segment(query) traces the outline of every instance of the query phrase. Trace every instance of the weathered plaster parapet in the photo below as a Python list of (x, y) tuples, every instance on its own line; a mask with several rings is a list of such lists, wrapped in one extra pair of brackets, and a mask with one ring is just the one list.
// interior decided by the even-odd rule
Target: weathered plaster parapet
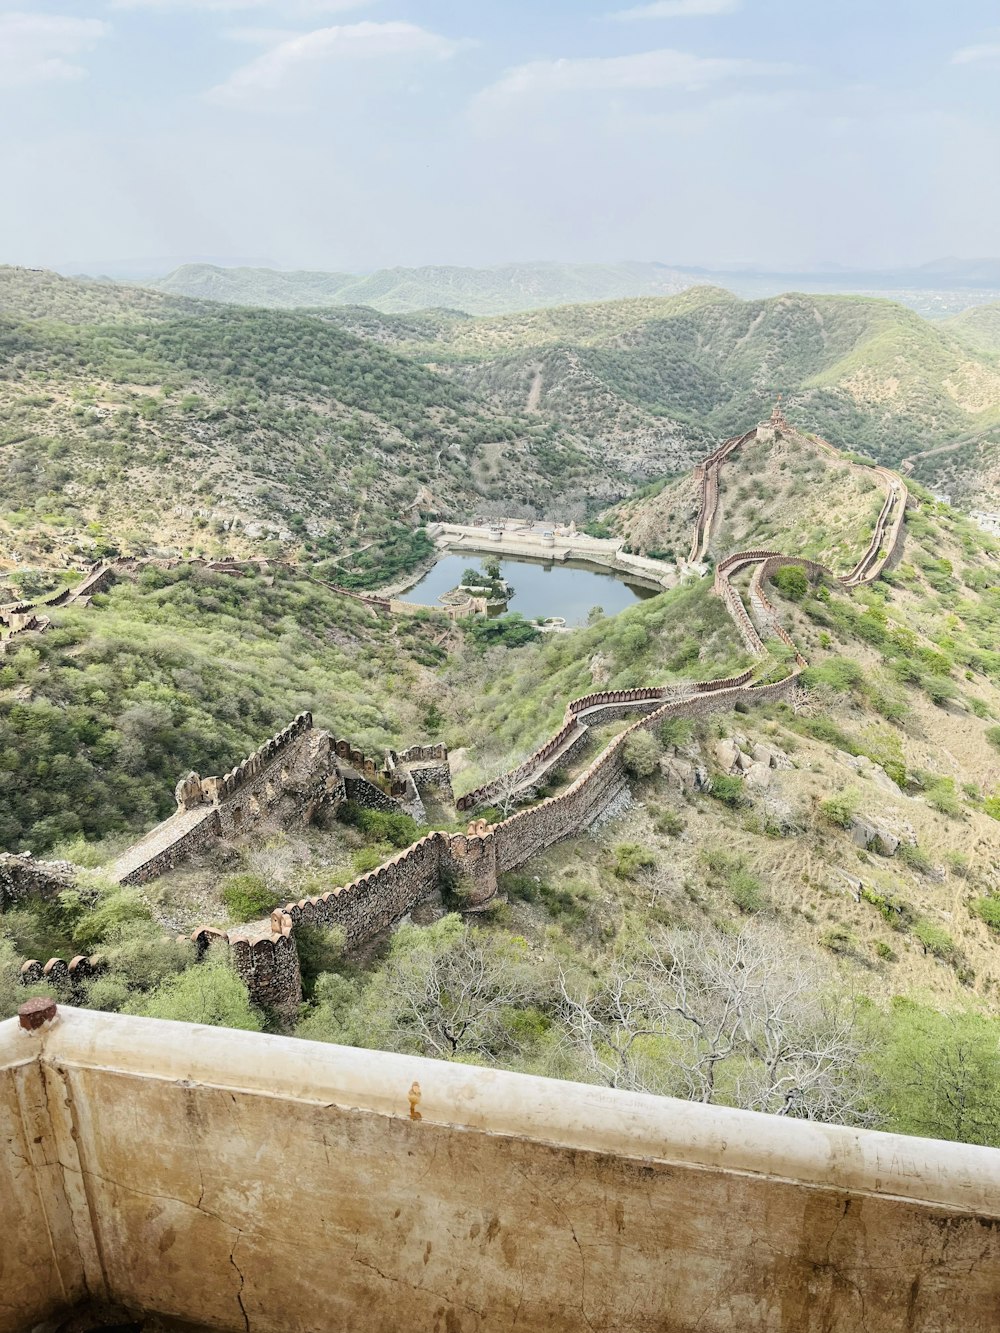
[(585, 1327), (646, 1333), (916, 1333), (995, 1333), (1000, 1274), (1000, 1151), (849, 1129), (406, 1056), (62, 1008), (29, 1032), (13, 1021), (0, 1025), (0, 1221), (5, 1266), (0, 1333), (16, 1333), (88, 1296), (237, 1333), (324, 1333), (341, 1328), (380, 1333), (404, 1327), (470, 1333), (575, 1333)]

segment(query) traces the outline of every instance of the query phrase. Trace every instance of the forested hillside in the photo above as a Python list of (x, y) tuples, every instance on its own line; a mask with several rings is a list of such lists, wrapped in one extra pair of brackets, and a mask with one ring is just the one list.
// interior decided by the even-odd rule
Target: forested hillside
[(435, 514), (465, 516), (485, 504), (495, 511), (585, 509), (628, 490), (627, 460), (600, 451), (592, 441), (540, 418), (498, 408), (473, 389), (385, 346), (309, 314), (194, 304), (130, 288), (75, 283), (43, 273), (0, 270), (0, 460), (6, 477), (0, 531), (28, 563), (57, 565), (114, 550), (252, 551), (270, 537), (291, 548), (304, 543), (318, 558), (340, 557), (365, 547), (405, 544), (420, 518)]
[(992, 427), (1000, 418), (1000, 362), (995, 355), (971, 348), (951, 331), (891, 302), (854, 297), (816, 297), (792, 294), (766, 300), (741, 301), (718, 288), (698, 288), (676, 297), (535, 312), (439, 326), (436, 343), (414, 342), (407, 350), (431, 363), (449, 365), (455, 376), (510, 410), (527, 408), (553, 420), (592, 421), (594, 428), (638, 439), (665, 419), (684, 437), (719, 439), (766, 415), (777, 391), (783, 392), (799, 423), (842, 446), (892, 463), (925, 448)]
[(947, 321), (947, 329), (967, 344), (982, 351), (1000, 353), (1000, 304), (988, 304), (969, 309)]

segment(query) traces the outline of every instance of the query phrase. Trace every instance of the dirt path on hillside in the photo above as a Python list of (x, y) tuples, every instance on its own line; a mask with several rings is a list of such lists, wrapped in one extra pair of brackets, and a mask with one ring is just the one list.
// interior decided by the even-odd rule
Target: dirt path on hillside
[(526, 406), (526, 412), (536, 414), (539, 410), (543, 385), (543, 373), (541, 365), (534, 368), (534, 376), (530, 388)]

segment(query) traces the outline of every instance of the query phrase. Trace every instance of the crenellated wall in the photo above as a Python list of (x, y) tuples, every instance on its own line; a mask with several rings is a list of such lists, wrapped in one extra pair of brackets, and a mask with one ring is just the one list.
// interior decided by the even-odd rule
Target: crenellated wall
[(31, 959), (27, 960), (21, 965), (19, 977), (22, 986), (32, 986), (48, 982), (61, 990), (72, 989), (81, 982), (93, 977), (100, 971), (102, 966), (100, 958), (96, 956), (77, 955), (68, 961), (60, 958), (51, 958), (43, 965), (39, 960)]
[[(478, 819), (465, 834), (433, 832), (354, 882), (278, 910), (265, 930), (220, 932), (202, 927), (193, 937), (201, 953), (213, 939), (227, 941), (238, 971), (257, 1001), (292, 1013), (302, 996), (293, 928), (303, 922), (342, 927), (349, 948), (366, 942), (450, 885), (472, 909), (487, 905), (497, 892), (498, 877), (564, 838), (587, 828), (625, 788), (624, 746), (637, 730), (655, 728), (671, 717), (694, 718), (745, 702), (777, 699), (794, 686), (804, 662), (767, 599), (763, 584), (782, 564), (800, 564), (815, 578), (829, 572), (816, 562), (757, 549), (731, 554), (716, 568), (715, 585), (750, 652), (763, 658), (768, 653), (731, 578), (753, 564), (750, 601), (767, 625), (795, 654), (796, 669), (774, 685), (754, 686), (753, 667), (731, 678), (685, 685), (598, 691), (568, 703), (562, 727), (516, 770), (461, 797), (457, 809), (470, 812), (514, 791), (525, 797), (554, 771), (572, 761), (587, 742), (589, 727), (626, 716), (635, 718), (566, 790), (491, 826)], [(389, 751), (382, 766), (349, 743), (313, 729), (311, 714), (304, 713), (223, 777), (203, 779), (193, 772), (177, 784), (178, 812), (130, 849), (112, 870), (121, 883), (141, 883), (218, 838), (241, 832), (290, 793), (297, 797), (305, 819), (322, 803), (350, 796), (381, 808), (398, 809), (400, 801), (419, 804), (419, 783), (450, 785), (447, 751), (443, 745), (413, 747), (399, 754)], [(849, 587), (876, 578), (898, 549), (907, 500), (906, 486), (887, 469), (876, 469), (887, 483), (887, 495), (871, 543), (856, 567), (840, 581)], [(703, 496), (694, 545), (707, 550), (718, 497), (717, 472), (722, 460), (756, 434), (758, 428), (726, 442), (702, 465)], [(766, 429), (790, 431), (778, 407)], [(34, 960), (27, 966), (48, 976), (59, 960), (50, 960), (48, 973)], [(90, 576), (96, 583), (109, 571), (96, 566)], [(238, 562), (232, 562), (217, 572), (239, 573)], [(76, 959), (64, 969), (92, 964), (93, 960)]]
[[(222, 777), (203, 778), (192, 772), (178, 782), (175, 792), (178, 807), (175, 814), (149, 832), (117, 860), (108, 872), (118, 883), (141, 884), (159, 876), (190, 855), (204, 850), (219, 839), (237, 836), (270, 815), (287, 797), (294, 800), (298, 816), (307, 823), (321, 805), (345, 799), (345, 782), (336, 760), (335, 743), (328, 733), (314, 728), (311, 714), (303, 713)], [(363, 754), (352, 751), (347, 742), (337, 743), (365, 763)]]

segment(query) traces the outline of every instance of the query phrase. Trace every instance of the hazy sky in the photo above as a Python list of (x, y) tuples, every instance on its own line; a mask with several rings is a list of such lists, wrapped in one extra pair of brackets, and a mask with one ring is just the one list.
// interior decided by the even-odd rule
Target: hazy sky
[(788, 269), (826, 260), (854, 266), (903, 265), (941, 256), (1000, 255), (1000, 9), (994, 0), (663, 0), (618, 10), (612, 0), (193, 0), (0, 0), (0, 262), (40, 264), (212, 256), (354, 271), (396, 264), (639, 259), (712, 264), (747, 261)]

